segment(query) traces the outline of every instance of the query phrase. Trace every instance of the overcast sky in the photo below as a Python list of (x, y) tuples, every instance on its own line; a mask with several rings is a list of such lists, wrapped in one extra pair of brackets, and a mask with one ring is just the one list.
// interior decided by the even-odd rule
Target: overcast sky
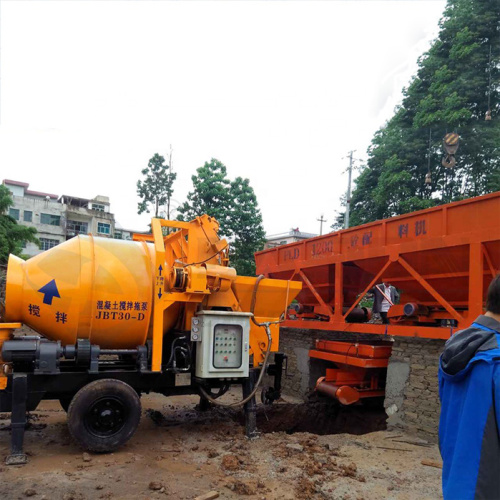
[(375, 131), (390, 117), (416, 67), (416, 61), (438, 34), (438, 23), (446, 3), (440, 0), (382, 1), (280, 2), (58, 1), (5, 1), (0, 1), (0, 181), (6, 178), (30, 183), (30, 189), (87, 198), (107, 194), (117, 221), (128, 229), (145, 230), (150, 215), (137, 215), (136, 181), (154, 152), (166, 156), (172, 144), (174, 168), (178, 175), (174, 188), (174, 205), (185, 200), (195, 169), (214, 156), (227, 166), (229, 177), (248, 177), (256, 193), (268, 235), (299, 227), (301, 231), (319, 233), (319, 216), (324, 215), (330, 226), (347, 185), (347, 153), (356, 149), (355, 158), (363, 159)]

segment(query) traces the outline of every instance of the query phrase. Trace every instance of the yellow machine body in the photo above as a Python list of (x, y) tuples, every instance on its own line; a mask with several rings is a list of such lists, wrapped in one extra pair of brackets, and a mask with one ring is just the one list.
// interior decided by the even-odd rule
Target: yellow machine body
[(133, 348), (146, 342), (152, 309), (152, 261), (148, 246), (142, 243), (85, 236), (77, 236), (26, 261), (11, 255), (8, 264), (6, 296), (6, 321), (20, 321), (51, 340), (60, 340), (63, 345), (76, 343), (77, 339), (86, 339), (105, 348)]
[[(169, 221), (152, 219), (152, 236), (137, 235), (137, 241), (129, 241), (79, 236), (26, 261), (10, 255), (8, 267), (5, 308), (5, 321), (24, 323), (48, 339), (61, 341), (62, 345), (73, 344), (79, 339), (87, 339), (105, 349), (119, 349), (134, 348), (151, 339), (153, 348), (152, 371), (161, 371), (163, 336), (173, 329), (189, 330), (192, 317), (197, 310), (220, 309), (249, 312), (254, 295), (254, 316), (258, 322), (278, 320), (281, 314), (300, 291), (302, 283), (264, 278), (256, 287), (257, 278), (237, 276), (235, 270), (228, 265), (228, 243), (217, 236), (218, 224), (216, 220), (205, 215), (190, 222)], [(252, 324), (250, 335), (250, 353), (254, 355), (254, 366), (261, 364), (268, 342), (264, 329)], [(272, 325), (272, 351), (277, 351), (279, 330), (277, 325)]]

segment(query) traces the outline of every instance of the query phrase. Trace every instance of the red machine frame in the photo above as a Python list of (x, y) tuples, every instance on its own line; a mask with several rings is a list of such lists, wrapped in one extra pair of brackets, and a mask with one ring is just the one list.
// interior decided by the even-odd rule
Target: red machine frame
[[(265, 250), (256, 254), (257, 273), (270, 277), (303, 281), (303, 290), (315, 297), (312, 301), (315, 316), (323, 320), (311, 319), (299, 314), (294, 318), (288, 317), (282, 326), (286, 327), (440, 339), (449, 338), (453, 332), (466, 326), (483, 311), (485, 291), (491, 278), (500, 271), (500, 191), (487, 195), (436, 207)], [(347, 318), (366, 294), (376, 283), (386, 280), (397, 287), (400, 283), (425, 299), (418, 301), (426, 307), (431, 305), (434, 311), (427, 317), (423, 316), (412, 322), (401, 321), (403, 305), (391, 308), (392, 323), (388, 325), (347, 322)], [(349, 266), (364, 267), (364, 287), (358, 288), (343, 277)], [(334, 265), (334, 276), (323, 276), (319, 270)], [(448, 327), (429, 326), (429, 321), (448, 320)], [(325, 294), (333, 291), (333, 300), (325, 300)], [(439, 262), (448, 259), (451, 264), (439, 267)], [(455, 296), (459, 291), (460, 297), (452, 299), (446, 295)], [(307, 276), (315, 273), (315, 282)]]
[[(500, 271), (500, 191), (491, 194), (400, 216), (266, 250), (256, 254), (257, 273), (268, 277), (301, 281), (304, 287), (298, 296), (299, 308), (287, 317), (282, 327), (436, 339), (447, 339), (458, 329), (467, 327), (483, 310), (485, 293), (491, 277)], [(326, 375), (317, 380), (316, 390), (347, 405), (360, 400), (384, 395), (386, 370), (391, 352), (391, 345), (372, 345), (368, 342), (337, 342), (316, 340), (316, 348), (309, 351), (310, 358), (331, 362), (334, 368), (326, 368)], [(401, 291), (401, 304), (392, 306), (388, 314), (391, 322), (387, 325), (368, 323), (367, 313), (357, 306), (363, 298), (378, 282), (389, 282)]]
[(374, 345), (359, 343), (350, 343), (339, 341), (316, 340), (316, 349), (309, 350), (309, 357), (329, 361), (335, 364), (336, 368), (326, 368), (326, 376), (318, 379), (316, 386), (317, 391), (339, 400), (342, 404), (347, 405), (355, 403), (364, 398), (383, 397), (385, 392), (381, 385), (381, 380), (389, 361), (392, 347), (388, 345)]

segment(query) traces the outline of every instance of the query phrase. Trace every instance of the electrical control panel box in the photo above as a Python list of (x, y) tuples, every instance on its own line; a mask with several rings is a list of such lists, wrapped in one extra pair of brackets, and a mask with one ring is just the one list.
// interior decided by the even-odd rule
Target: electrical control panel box
[(250, 322), (251, 313), (216, 311), (199, 311), (192, 320), (191, 331), (191, 340), (197, 342), (196, 355), (196, 377), (203, 378), (243, 378), (248, 377), (249, 369), (249, 344)]

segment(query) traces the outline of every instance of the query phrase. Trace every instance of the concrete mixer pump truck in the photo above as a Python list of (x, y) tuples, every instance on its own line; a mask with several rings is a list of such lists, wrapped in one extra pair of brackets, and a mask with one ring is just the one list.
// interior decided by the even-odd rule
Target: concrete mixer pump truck
[[(26, 412), (34, 410), (43, 399), (58, 399), (67, 413), (69, 431), (76, 442), (89, 451), (109, 452), (123, 445), (135, 432), (141, 416), (140, 394), (152, 391), (166, 395), (199, 394), (202, 402), (220, 403), (216, 400), (234, 383), (242, 386), (247, 435), (255, 434), (255, 395), (265, 373), (274, 377), (274, 386), (263, 389), (263, 400), (271, 402), (279, 397), (284, 355), (277, 352), (280, 316), (301, 289), (299, 282), (238, 276), (228, 261), (228, 243), (217, 235), (219, 225), (215, 219), (205, 215), (188, 222), (152, 219), (152, 235), (136, 236), (133, 241), (77, 236), (26, 261), (11, 255), (8, 263), (4, 309), (0, 326), (0, 412), (11, 412), (11, 453), (7, 460), (10, 465), (27, 461), (23, 449)], [(23, 324), (36, 331), (37, 335), (18, 337), (13, 332)], [(275, 352), (274, 363), (268, 363), (270, 352)]]

